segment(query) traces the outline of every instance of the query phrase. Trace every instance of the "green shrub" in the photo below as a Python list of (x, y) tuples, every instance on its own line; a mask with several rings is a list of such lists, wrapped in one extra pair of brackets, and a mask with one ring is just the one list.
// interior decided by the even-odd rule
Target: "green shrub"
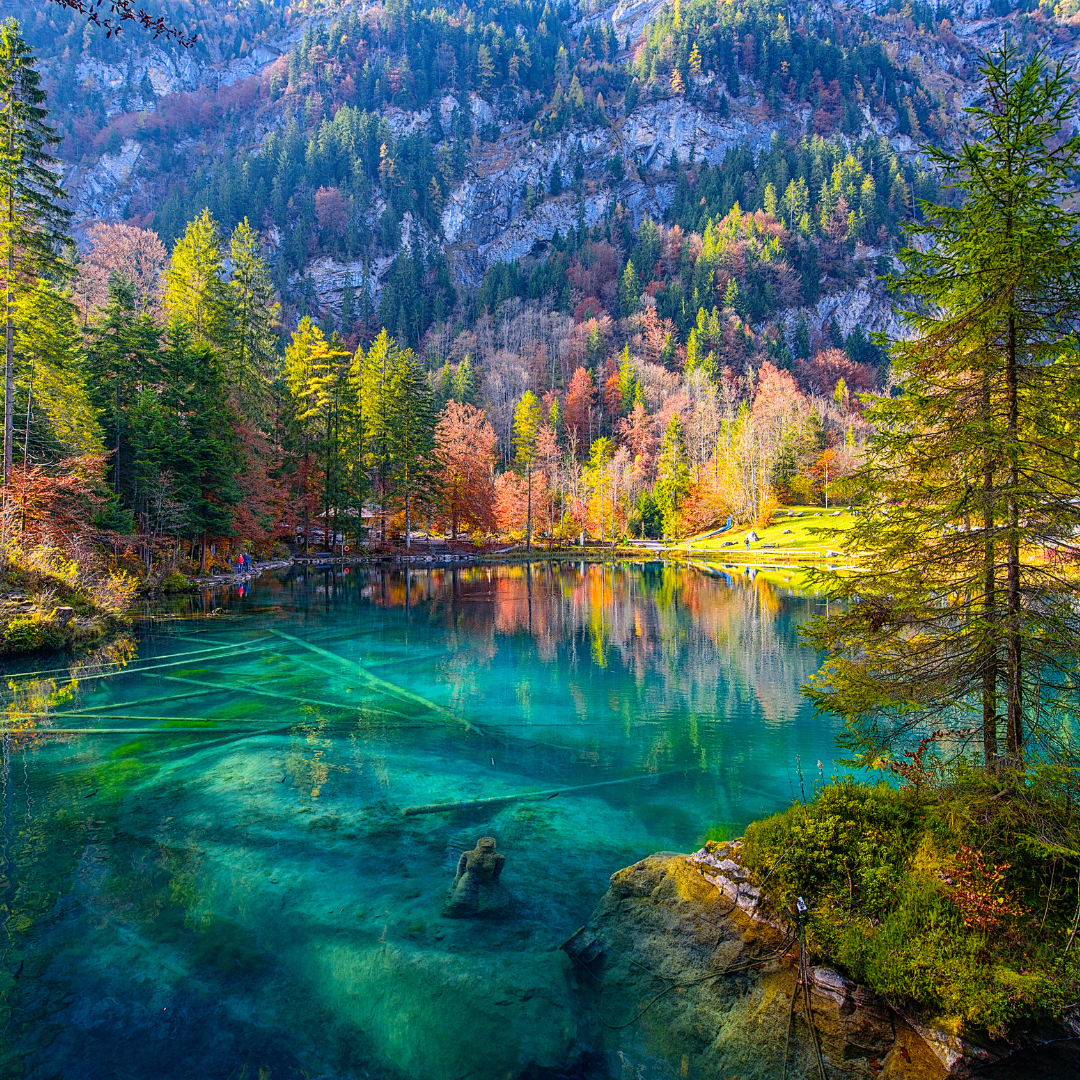
[(64, 630), (56, 622), (37, 613), (15, 616), (3, 628), (3, 652), (20, 652), (46, 648), (59, 648), (65, 644)]
[(163, 592), (182, 592), (187, 590), (190, 586), (190, 581), (180, 571), (173, 569), (163, 578), (162, 585)]
[(910, 1000), (953, 1030), (999, 1035), (1009, 1026), (1059, 1014), (1080, 988), (1080, 958), (1065, 950), (1076, 909), (1080, 872), (1080, 828), (1071, 776), (1036, 769), (994, 780), (960, 765), (937, 788), (918, 790), (840, 780), (820, 789), (813, 800), (748, 826), (742, 856), (759, 881), (773, 871), (765, 888), (776, 907), (791, 911), (800, 895), (811, 907), (805, 930), (807, 947), (818, 960), (841, 968), (859, 982), (892, 1001)]

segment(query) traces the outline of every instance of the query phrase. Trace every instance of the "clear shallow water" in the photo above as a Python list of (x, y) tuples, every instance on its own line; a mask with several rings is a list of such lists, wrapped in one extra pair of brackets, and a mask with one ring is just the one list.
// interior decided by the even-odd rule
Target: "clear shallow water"
[[(76, 671), (12, 678), (28, 664), (9, 664), (7, 723), (37, 726), (38, 733), (7, 737), (3, 771), (2, 1075), (39, 1078), (160, 1077), (411, 1077), (422, 1080), (555, 1075), (572, 1071), (580, 1050), (560, 943), (585, 922), (615, 870), (657, 850), (692, 850), (716, 827), (735, 836), (752, 817), (784, 807), (798, 789), (797, 754), (809, 784), (834, 769), (836, 722), (814, 717), (797, 692), (819, 660), (797, 642), (797, 626), (820, 605), (788, 573), (716, 575), (657, 565), (540, 564), (455, 570), (304, 572), (260, 579), (246, 596), (218, 594), (195, 604), (224, 614), (140, 622), (130, 645), (86, 657)], [(459, 853), (490, 833), (507, 859), (503, 879), (516, 901), (512, 917), (499, 923), (444, 919), (440, 912)], [(488, 799), (539, 790), (558, 795), (431, 814), (403, 816), (405, 807)]]

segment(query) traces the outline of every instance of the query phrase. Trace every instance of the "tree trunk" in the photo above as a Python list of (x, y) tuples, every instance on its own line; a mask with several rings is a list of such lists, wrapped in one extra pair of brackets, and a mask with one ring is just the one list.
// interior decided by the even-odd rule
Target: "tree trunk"
[(1018, 764), (1022, 755), (1023, 737), (1022, 708), (1021, 601), (1019, 534), (1018, 392), (1018, 375), (1015, 316), (1008, 317), (1006, 368), (1008, 407), (1009, 488), (1007, 504), (1008, 515), (1007, 588), (1008, 596), (1007, 665), (1007, 753), (1013, 765)]
[(405, 531), (406, 549), (411, 551), (411, 496), (408, 485), (408, 481), (406, 479), (405, 516)]
[[(994, 522), (993, 494), (994, 478), (993, 464), (987, 451), (984, 460), (983, 495), (984, 503), (983, 523), (984, 537), (984, 586), (983, 605), (985, 623), (982, 671), (983, 744), (985, 769), (989, 772), (996, 772), (998, 751), (997, 738), (997, 634), (995, 545), (992, 533)], [(988, 378), (984, 383), (983, 407), (986, 420), (989, 425), (990, 401)]]
[(28, 397), (24, 437), (24, 445), (23, 464), (24, 470), (28, 465), (28, 447), (29, 425), (31, 417), (33, 383), (34, 377), (34, 366), (32, 363), (30, 372), (28, 390)]
[(532, 501), (532, 468), (530, 464), (527, 468), (528, 488), (527, 513), (526, 550), (531, 551)]
[(201, 539), (200, 573), (205, 574), (207, 567), (207, 535), (205, 531), (203, 531)]

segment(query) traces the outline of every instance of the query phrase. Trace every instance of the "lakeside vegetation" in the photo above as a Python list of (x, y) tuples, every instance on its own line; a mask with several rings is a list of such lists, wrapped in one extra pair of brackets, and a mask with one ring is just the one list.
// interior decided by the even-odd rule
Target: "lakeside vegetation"
[[(817, 580), (841, 605), (812, 623), (808, 639), (828, 657), (805, 691), (820, 709), (842, 716), (853, 763), (896, 773), (901, 789), (840, 783), (746, 832), (747, 863), (762, 877), (777, 865), (772, 895), (781, 908), (801, 894), (812, 901), (807, 947), (890, 999), (909, 999), (957, 1032), (1000, 1034), (1017, 1024), (1060, 1015), (1080, 984), (1071, 898), (1080, 886), (1074, 735), (1078, 629), (1070, 569), (1080, 524), (1075, 449), (1080, 262), (1074, 214), (1062, 208), (1080, 157), (1080, 137), (1062, 134), (1077, 100), (1061, 71), (1005, 50), (983, 68), (990, 100), (968, 111), (981, 139), (930, 157), (957, 200), (927, 203), (892, 284), (909, 299), (911, 339), (883, 350), (859, 334), (773, 322), (780, 308), (815, 301), (822, 276), (897, 270), (891, 253), (912, 192), (936, 198), (936, 185), (877, 141), (843, 142), (858, 79), (915, 132), (936, 121), (921, 86), (904, 85), (876, 42), (808, 55), (784, 38), (783, 15), (766, 11), (770, 42), (759, 58), (774, 110), (782, 96), (814, 102), (813, 134), (713, 168), (676, 160), (673, 217), (636, 230), (618, 210), (554, 239), (544, 261), (495, 266), (462, 307), (436, 251), (399, 247), (404, 214), (439, 229), (439, 209), (460, 169), (451, 146), (437, 162), (423, 136), (397, 141), (369, 109), (394, 100), (428, 104), (441, 86), (359, 67), (363, 22), (339, 27), (354, 103), (314, 101), (331, 60), (318, 34), (303, 41), (269, 98), (292, 97), (296, 114), (260, 162), (229, 157), (160, 209), (159, 234), (134, 224), (97, 225), (84, 255), (72, 256), (51, 156), (57, 144), (27, 45), (13, 21), (0, 34), (0, 91), (20, 153), (0, 163), (9, 323), (4, 447), (6, 586), (16, 603), (0, 614), (5, 650), (55, 647), (92, 638), (142, 582), (225, 567), (237, 551), (301, 543), (334, 552), (431, 536), (619, 540), (632, 535), (681, 539), (692, 556), (738, 551), (857, 552), (865, 573)], [(522, 85), (529, 94), (566, 75), (533, 120), (540, 140), (571, 121), (606, 124), (603, 78), (623, 92), (693, 97), (707, 68), (739, 96), (730, 25), (709, 42), (696, 4), (657, 21), (628, 68), (606, 72), (619, 41), (570, 43), (561, 21), (524, 8), (547, 64)], [(342, 283), (340, 309), (319, 311), (288, 275), (315, 253), (356, 254), (399, 250), (377, 305), (368, 272)], [(458, 51), (475, 49), (482, 90), (515, 61), (507, 21), (495, 51), (467, 29)], [(533, 206), (572, 184), (558, 166), (522, 192)], [(474, 135), (462, 100), (451, 123), (456, 147)], [(367, 219), (378, 185), (390, 196), (376, 232)], [(754, 21), (740, 56), (758, 65)], [(844, 62), (843, 85), (815, 76)], [(418, 36), (427, 67), (439, 40)], [(819, 510), (831, 497), (861, 512)], [(272, 226), (282, 238), (273, 260), (266, 239)], [(312, 195), (298, 211), (291, 189)]]
[[(816, 781), (790, 809), (747, 828), (743, 855), (779, 912), (793, 913), (800, 896), (807, 906), (804, 943), (813, 955), (949, 1034), (980, 1041), (1021, 1034), (1069, 1012), (1080, 989), (1080, 961), (1074, 948), (1080, 921), (1080, 818), (1077, 813), (1077, 588), (1069, 566), (1080, 529), (1076, 503), (1077, 318), (1080, 314), (1080, 256), (1074, 212), (1064, 209), (1080, 138), (1059, 136), (1078, 99), (1063, 70), (1039, 55), (1027, 61), (1007, 42), (983, 67), (987, 97), (968, 110), (983, 137), (954, 154), (933, 153), (943, 175), (964, 197), (954, 206), (928, 206), (897, 283), (917, 300), (907, 315), (911, 336), (891, 348), (897, 395), (875, 400), (865, 463), (854, 478), (866, 502), (847, 533), (847, 548), (865, 552), (859, 575), (815, 576), (838, 606), (810, 621), (805, 637), (826, 654), (824, 664), (802, 689), (819, 710), (843, 717), (848, 766), (884, 772), (893, 782)], [(1066, 560), (1043, 557), (1046, 549), (1070, 551)]]

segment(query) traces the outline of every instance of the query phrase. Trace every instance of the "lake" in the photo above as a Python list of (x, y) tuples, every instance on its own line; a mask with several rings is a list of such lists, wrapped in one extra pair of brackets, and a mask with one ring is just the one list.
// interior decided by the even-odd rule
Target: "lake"
[[(797, 640), (799, 625), (824, 607), (792, 571), (698, 570), (657, 563), (536, 563), (528, 565), (420, 569), (299, 569), (261, 577), (243, 597), (235, 589), (185, 601), (166, 617), (139, 620), (129, 639), (91, 652), (59, 670), (8, 660), (3, 763), (2, 1076), (43, 1078), (192, 1078), (409, 1077), (419, 1080), (562, 1076), (574, 1072), (574, 1021), (560, 944), (587, 920), (613, 872), (657, 850), (690, 851), (711, 837), (736, 836), (752, 818), (781, 808), (835, 771), (837, 720), (815, 717), (798, 692), (820, 660)], [(441, 911), (460, 854), (485, 834), (497, 838), (513, 909), (505, 920), (447, 919)], [(434, 804), (459, 804), (456, 809), (415, 813)]]

